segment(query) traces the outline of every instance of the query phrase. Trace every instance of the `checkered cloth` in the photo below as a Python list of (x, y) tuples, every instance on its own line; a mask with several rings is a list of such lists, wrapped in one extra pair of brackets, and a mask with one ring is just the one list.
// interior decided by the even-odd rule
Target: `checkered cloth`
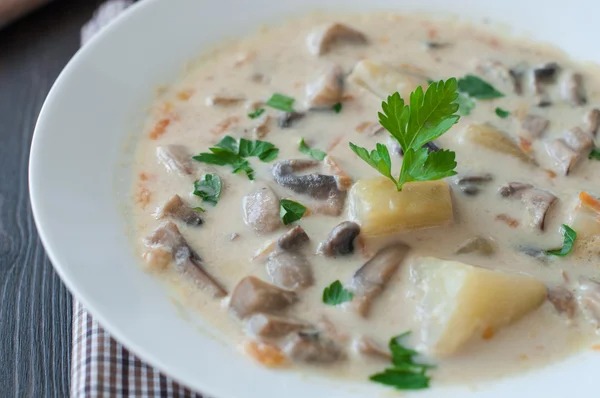
[[(203, 398), (200, 394), (191, 391), (144, 363), (111, 337), (76, 300), (75, 300), (72, 333), (71, 392), (72, 398), (121, 397), (191, 398)], [(107, 23), (123, 11), (133, 1), (125, 0), (112, 0), (102, 5), (95, 14), (93, 19), (81, 29), (81, 43), (84, 44)]]

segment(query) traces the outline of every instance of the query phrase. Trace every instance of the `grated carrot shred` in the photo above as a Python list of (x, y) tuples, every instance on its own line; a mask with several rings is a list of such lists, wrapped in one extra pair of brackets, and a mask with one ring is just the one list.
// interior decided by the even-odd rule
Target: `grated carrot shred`
[(600, 200), (597, 199), (586, 192), (582, 191), (579, 196), (581, 203), (594, 210), (600, 213)]
[(285, 364), (286, 360), (285, 356), (279, 348), (270, 344), (264, 343), (259, 343), (255, 341), (250, 341), (245, 344), (245, 350), (247, 354), (256, 360), (263, 365), (267, 367), (279, 367)]
[(167, 128), (171, 122), (171, 119), (164, 118), (164, 119), (159, 120), (152, 130), (149, 135), (150, 139), (155, 140), (157, 139), (164, 134), (165, 134)]

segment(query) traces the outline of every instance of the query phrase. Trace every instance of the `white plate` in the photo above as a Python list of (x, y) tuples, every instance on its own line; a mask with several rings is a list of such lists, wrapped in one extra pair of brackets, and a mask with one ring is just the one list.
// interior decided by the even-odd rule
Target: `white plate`
[[(567, 3), (549, 0), (456, 1), (440, 0), (224, 0), (214, 1), (184, 0), (146, 0), (139, 3), (106, 29), (74, 57), (57, 80), (44, 105), (35, 132), (30, 159), (30, 189), (34, 214), (43, 243), (54, 266), (70, 290), (112, 335), (144, 360), (189, 386), (219, 398), (234, 397), (371, 397), (390, 390), (367, 383), (354, 383), (303, 376), (293, 371), (271, 371), (258, 366), (232, 348), (198, 332), (198, 319), (184, 320), (169, 299), (169, 294), (159, 282), (140, 270), (127, 235), (127, 223), (120, 210), (127, 199), (129, 168), (121, 164), (126, 136), (137, 132), (156, 85), (173, 81), (186, 60), (224, 37), (235, 37), (251, 31), (262, 23), (317, 8), (341, 11), (383, 9), (453, 13), (478, 21), (486, 17), (514, 27), (517, 33), (532, 32), (533, 37), (558, 45), (578, 58), (600, 58), (597, 41), (600, 30), (597, 18), (600, 3), (583, 0), (572, 0)], [(479, 384), (474, 392), (469, 386), (433, 388), (419, 396), (425, 397), (505, 397), (509, 396), (580, 397), (599, 396), (595, 375), (600, 367), (600, 355), (588, 352), (544, 368), (499, 381)]]

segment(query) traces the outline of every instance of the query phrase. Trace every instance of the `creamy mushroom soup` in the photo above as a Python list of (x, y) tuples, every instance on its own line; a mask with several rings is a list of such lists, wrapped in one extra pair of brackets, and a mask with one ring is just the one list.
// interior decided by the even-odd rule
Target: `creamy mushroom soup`
[(499, 36), (479, 28), (403, 15), (374, 14), (341, 16), (313, 15), (281, 24), (212, 50), (187, 68), (184, 76), (171, 86), (160, 90), (138, 142), (132, 199), (140, 254), (147, 269), (178, 287), (185, 304), (199, 312), (245, 354), (262, 366), (312, 369), (358, 380), (371, 380), (400, 389), (425, 388), (430, 384), (484, 380), (546, 364), (582, 349), (593, 349), (600, 318), (600, 209), (598, 177), (600, 156), (594, 142), (599, 122), (599, 75), (595, 67), (577, 64), (556, 50)]

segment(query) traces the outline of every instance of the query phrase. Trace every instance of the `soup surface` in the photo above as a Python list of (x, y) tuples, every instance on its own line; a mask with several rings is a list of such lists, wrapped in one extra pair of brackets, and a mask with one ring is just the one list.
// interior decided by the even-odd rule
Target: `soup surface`
[[(597, 199), (600, 164), (594, 141), (600, 118), (598, 73), (595, 68), (574, 63), (558, 51), (527, 42), (508, 39), (474, 27), (404, 15), (372, 14), (339, 16), (312, 15), (287, 22), (214, 49), (187, 67), (184, 76), (169, 88), (160, 88), (136, 150), (136, 173), (132, 196), (139, 251), (148, 269), (178, 288), (186, 306), (197, 310), (243, 352), (264, 365), (312, 369), (361, 380), (392, 366), (387, 344), (391, 337), (409, 331), (413, 332), (397, 342), (420, 352), (416, 362), (437, 365), (426, 373), (434, 383), (482, 380), (537, 366), (593, 346), (600, 317), (600, 203)], [(425, 153), (447, 150), (455, 152), (457, 174), (433, 181), (408, 182), (400, 190), (350, 149), (349, 142), (372, 151), (379, 142), (387, 147), (396, 180), (404, 157), (398, 141), (378, 123), (383, 101), (395, 91), (408, 102), (411, 91), (443, 79), (456, 106), (443, 117), (461, 116), (448, 132), (427, 144)], [(438, 125), (432, 115), (419, 132)]]

